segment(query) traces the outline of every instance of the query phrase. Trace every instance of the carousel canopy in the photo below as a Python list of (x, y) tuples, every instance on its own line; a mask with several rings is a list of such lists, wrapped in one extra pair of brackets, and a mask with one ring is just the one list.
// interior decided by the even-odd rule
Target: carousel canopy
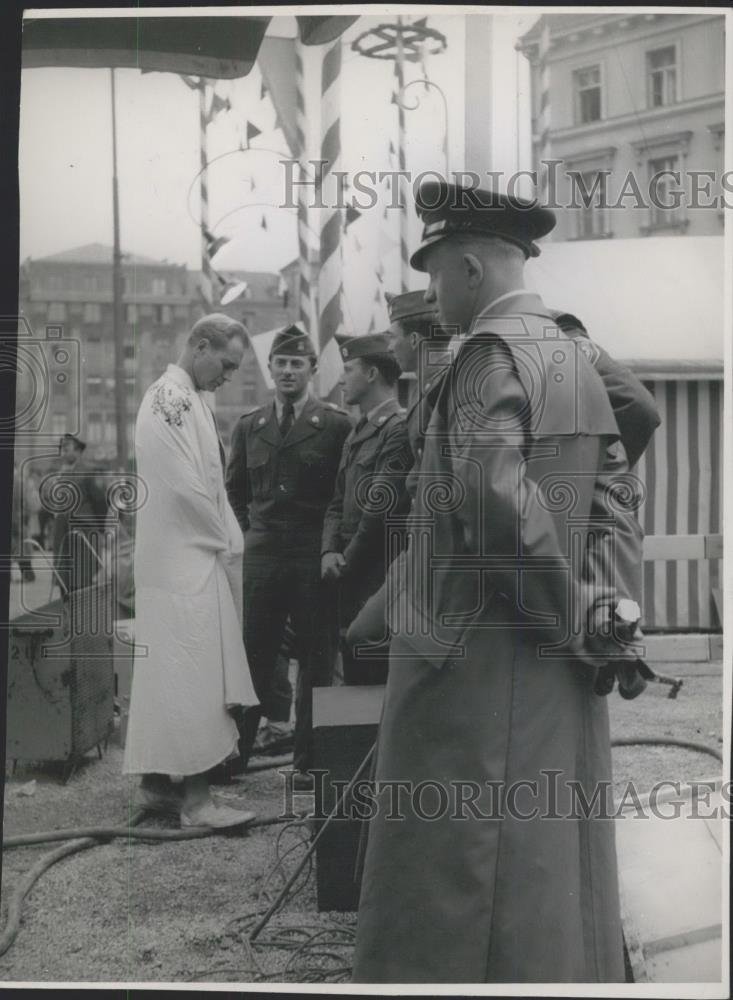
[(722, 237), (669, 236), (631, 239), (557, 242), (543, 242), (541, 255), (527, 265), (527, 284), (540, 294), (548, 307), (570, 312), (582, 320), (591, 337), (618, 359), (631, 362), (638, 371), (663, 376), (704, 377), (704, 373), (722, 373), (724, 314), (724, 246)]
[[(225, 79), (245, 76), (250, 72), (272, 18), (233, 14), (222, 16), (146, 16), (145, 11), (135, 11), (128, 16), (48, 17), (29, 17), (23, 21), (23, 68), (58, 66), (93, 68), (110, 67), (138, 68), (143, 71), (162, 71)], [(353, 16), (297, 16), (298, 30), (302, 43), (310, 45), (327, 43), (339, 37), (357, 18)]]

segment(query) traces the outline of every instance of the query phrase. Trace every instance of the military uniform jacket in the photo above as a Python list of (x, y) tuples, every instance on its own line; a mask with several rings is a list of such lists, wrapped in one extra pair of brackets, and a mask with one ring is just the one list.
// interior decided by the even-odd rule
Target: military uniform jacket
[(325, 516), (322, 541), (322, 552), (341, 552), (345, 557), (347, 575), (355, 576), (366, 570), (373, 571), (375, 566), (385, 567), (385, 519), (390, 515), (406, 513), (405, 477), (412, 461), (404, 413), (395, 399), (384, 406), (362, 426), (354, 429), (344, 444), (333, 497)]
[(646, 449), (654, 432), (661, 422), (654, 398), (629, 368), (612, 358), (602, 347), (590, 340), (585, 332), (579, 329), (566, 330), (567, 335), (577, 342), (602, 379), (609, 396), (630, 469), (634, 467)]
[(285, 548), (313, 549), (318, 555), (324, 514), (331, 499), (343, 444), (351, 429), (351, 421), (345, 412), (332, 404), (309, 398), (284, 440), (281, 436), (274, 402), (241, 417), (233, 432), (226, 482), (228, 496), (243, 532), (249, 532), (250, 543), (265, 543)]
[(447, 367), (438, 371), (422, 385), (422, 390), (406, 412), (406, 421), (411, 452), (414, 460), (407, 476), (405, 486), (411, 501), (415, 496), (420, 475), (420, 466), (423, 454), (425, 434), (428, 426), (432, 409), (439, 394), (442, 381), (448, 369)]

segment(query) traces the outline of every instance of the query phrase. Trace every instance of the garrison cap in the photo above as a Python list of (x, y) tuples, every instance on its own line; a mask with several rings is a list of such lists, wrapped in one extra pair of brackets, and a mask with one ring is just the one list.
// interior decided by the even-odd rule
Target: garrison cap
[(270, 358), (275, 355), (281, 355), (316, 358), (316, 352), (310, 337), (299, 327), (294, 325), (281, 329), (275, 336), (270, 351)]
[(428, 305), (425, 301), (423, 291), (413, 291), (398, 295), (387, 293), (385, 296), (387, 303), (390, 322), (400, 322), (408, 319), (429, 318), (437, 315), (435, 308)]
[(355, 337), (338, 337), (339, 349), (343, 360), (350, 360), (384, 354), (393, 354), (388, 333), (378, 333)]
[(65, 441), (69, 441), (73, 442), (78, 447), (80, 451), (84, 451), (87, 447), (86, 442), (75, 435), (70, 433), (66, 433), (59, 439), (59, 453)]
[(550, 209), (543, 207), (535, 200), (530, 201), (483, 189), (473, 189), (436, 180), (428, 180), (421, 183), (416, 196), (416, 210), (424, 225), (421, 244), (410, 259), (411, 266), (417, 270), (426, 270), (423, 260), (426, 249), (448, 236), (459, 234), (479, 234), (499, 238), (519, 246), (527, 258), (539, 256), (540, 250), (534, 241), (548, 234), (556, 225), (556, 216)]

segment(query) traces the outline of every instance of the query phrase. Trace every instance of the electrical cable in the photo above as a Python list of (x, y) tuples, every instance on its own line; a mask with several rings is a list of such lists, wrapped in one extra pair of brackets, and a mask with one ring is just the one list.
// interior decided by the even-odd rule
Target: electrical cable
[(723, 761), (722, 753), (715, 748), (697, 742), (670, 738), (642, 737), (617, 738), (611, 741), (611, 747), (646, 745), (649, 746), (673, 746), (691, 750), (706, 754), (715, 758), (721, 762)]
[[(218, 967), (202, 972), (206, 977), (244, 973), (254, 981), (349, 982), (351, 969), (346, 956), (333, 949), (352, 949), (355, 941), (355, 929), (333, 922), (327, 927), (313, 922), (272, 928), (267, 936), (259, 938), (272, 918), (303, 891), (312, 877), (314, 852), (320, 838), (375, 752), (372, 746), (314, 838), (302, 837), (283, 851), (283, 840), (293, 830), (308, 831), (315, 817), (304, 813), (285, 816), (266, 816), (249, 823), (247, 829), (284, 824), (276, 839), (274, 863), (265, 874), (255, 897), (255, 908), (227, 922), (223, 934), (245, 948), (251, 965), (247, 967)], [(16, 886), (9, 899), (6, 926), (0, 938), (0, 956), (10, 948), (19, 931), (23, 901), (43, 873), (62, 858), (120, 837), (151, 841), (169, 841), (197, 839), (213, 835), (217, 832), (208, 828), (173, 830), (139, 827), (145, 811), (140, 809), (131, 819), (129, 826), (77, 828), (8, 837), (3, 842), (4, 849), (62, 840), (68, 841), (41, 857)], [(629, 737), (613, 739), (610, 746), (672, 746), (706, 754), (722, 762), (722, 752), (705, 744), (672, 738)], [(291, 953), (275, 971), (265, 971), (258, 954), (268, 950)], [(289, 877), (285, 872), (284, 861), (302, 847), (306, 851)], [(273, 901), (268, 890), (278, 874), (284, 879), (284, 884)], [(290, 762), (287, 758), (283, 761), (275, 759), (257, 770), (277, 767)], [(268, 906), (264, 914), (259, 904), (261, 900)]]
[(270, 919), (276, 912), (300, 873), (315, 851), (316, 847), (324, 832), (337, 814), (342, 802), (350, 792), (366, 766), (372, 758), (376, 743), (372, 745), (357, 769), (348, 785), (338, 798), (331, 812), (312, 841), (305, 856), (289, 879), (278, 897), (270, 907), (267, 912), (257, 924), (249, 936), (250, 942), (254, 941), (264, 928)]

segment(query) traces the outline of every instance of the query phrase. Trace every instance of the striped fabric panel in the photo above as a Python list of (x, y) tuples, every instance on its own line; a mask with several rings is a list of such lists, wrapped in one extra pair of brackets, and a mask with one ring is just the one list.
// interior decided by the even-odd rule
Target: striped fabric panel
[(200, 196), (201, 202), (200, 211), (201, 247), (201, 280), (200, 291), (205, 309), (210, 309), (213, 303), (213, 287), (212, 272), (207, 235), (208, 231), (208, 171), (207, 148), (207, 94), (205, 81), (201, 79), (199, 93), (200, 143)]
[(325, 161), (323, 176), (324, 185), (329, 178), (329, 193), (323, 201), (328, 207), (321, 209), (319, 294), (319, 394), (326, 398), (335, 388), (340, 375), (340, 356), (335, 338), (342, 325), (342, 251), (341, 240), (343, 228), (342, 213), (332, 185), (334, 172), (340, 168), (341, 153), (340, 130), (340, 99), (341, 39), (337, 40), (323, 55), (321, 86), (321, 159)]
[(540, 92), (539, 125), (539, 161), (538, 166), (540, 187), (539, 192), (539, 200), (544, 203), (548, 200), (549, 171), (542, 166), (543, 162), (549, 160), (551, 151), (550, 138), (551, 121), (549, 53), (551, 44), (550, 23), (550, 15), (544, 15), (539, 47), (539, 70)]
[[(299, 284), (298, 301), (300, 326), (310, 334), (311, 322), (311, 302), (308, 222), (308, 204), (305, 184), (298, 187), (297, 218), (299, 265)], [(302, 43), (298, 38), (295, 45), (296, 129), (297, 155), (300, 163), (301, 179), (304, 180), (306, 155), (306, 133), (305, 94)]]
[[(402, 103), (404, 87), (404, 55), (401, 32), (402, 24), (402, 18), (397, 18), (400, 31), (397, 37), (397, 52), (395, 64), (397, 114), (398, 122), (398, 168), (400, 172), (406, 171), (406, 141), (405, 110)], [(400, 232), (400, 283), (401, 295), (409, 291), (409, 252), (407, 232), (407, 205), (408, 191), (405, 179), (401, 174), (399, 178), (400, 204), (400, 214), (399, 218)]]
[[(640, 514), (645, 534), (712, 534), (721, 532), (722, 490), (722, 382), (713, 380), (695, 381), (670, 380), (645, 383), (656, 402), (662, 421), (636, 471), (646, 485), (647, 499)], [(712, 588), (720, 586), (720, 561), (701, 560), (688, 562), (665, 561), (647, 562), (644, 566), (644, 620), (648, 629), (713, 629), (719, 625), (712, 599)]]

